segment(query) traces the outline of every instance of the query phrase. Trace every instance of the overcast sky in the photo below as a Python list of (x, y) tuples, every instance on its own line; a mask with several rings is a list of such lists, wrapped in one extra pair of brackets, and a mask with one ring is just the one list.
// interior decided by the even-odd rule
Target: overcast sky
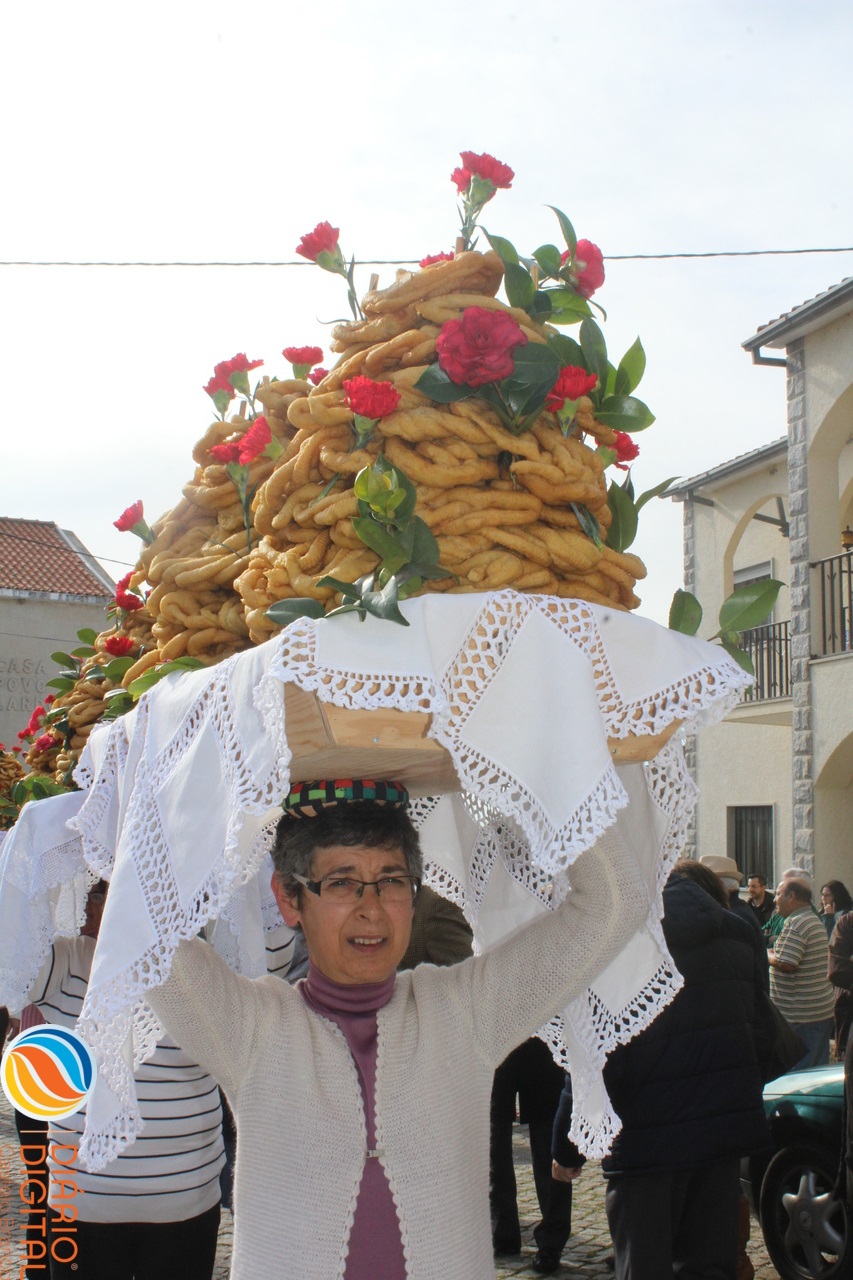
[[(325, 218), (341, 228), (341, 246), (358, 259), (419, 257), (452, 246), (457, 228), (455, 190), (448, 179), (462, 149), (490, 152), (516, 169), (512, 191), (498, 193), (483, 221), (527, 252), (558, 234), (548, 203), (559, 206), (608, 255), (853, 245), (850, 66), (853, 13), (848, 0), (596, 0), (473, 0), (416, 7), (376, 0), (309, 7), (261, 2), (115, 4), (38, 0), (6, 9), (0, 100), (5, 125), (0, 257), (4, 260), (289, 260), (301, 235)], [(0, 267), (0, 356), (6, 399), (0, 515), (55, 521), (76, 533), (117, 578), (135, 558), (137, 541), (112, 529), (112, 519), (140, 496), (151, 519), (176, 503), (193, 470), (191, 448), (212, 417), (202, 388), (216, 362), (243, 350), (270, 374), (286, 372), (282, 346), (328, 342), (325, 321), (344, 314), (342, 283), (314, 268), (6, 267)], [(633, 477), (639, 491), (670, 475), (690, 476), (785, 434), (784, 370), (755, 367), (739, 344), (763, 324), (853, 272), (853, 253), (831, 255), (610, 262), (601, 292), (609, 350), (618, 357), (639, 333), (647, 350), (649, 372), (638, 390), (658, 417), (642, 438)], [(636, 549), (649, 566), (642, 611), (662, 621), (681, 578), (681, 507), (657, 501), (645, 510)], [(366, 290), (370, 267), (356, 277)]]

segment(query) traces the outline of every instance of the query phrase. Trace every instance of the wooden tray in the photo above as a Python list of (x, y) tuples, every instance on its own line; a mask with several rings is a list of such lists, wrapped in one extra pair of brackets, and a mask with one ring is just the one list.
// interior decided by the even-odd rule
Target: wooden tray
[[(403, 782), (413, 796), (434, 795), (462, 789), (447, 750), (427, 736), (432, 715), (393, 709), (349, 710), (319, 700), (316, 694), (289, 683), (284, 686), (287, 739), (292, 753), (291, 780), (297, 782), (326, 778), (391, 778)], [(633, 735), (623, 739), (607, 740), (616, 765), (651, 760), (680, 727), (681, 721), (675, 721), (658, 735)]]

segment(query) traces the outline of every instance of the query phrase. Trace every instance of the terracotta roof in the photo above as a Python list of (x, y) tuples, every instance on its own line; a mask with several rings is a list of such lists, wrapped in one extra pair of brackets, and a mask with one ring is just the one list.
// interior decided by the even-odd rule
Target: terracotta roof
[(72, 532), (59, 529), (53, 522), (0, 517), (0, 590), (84, 596), (109, 597), (114, 593), (109, 578)]

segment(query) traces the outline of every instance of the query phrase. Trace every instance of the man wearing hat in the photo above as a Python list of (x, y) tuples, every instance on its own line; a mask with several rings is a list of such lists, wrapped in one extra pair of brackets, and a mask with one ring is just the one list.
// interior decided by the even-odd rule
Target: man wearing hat
[(769, 977), (765, 951), (765, 944), (761, 928), (754, 914), (746, 903), (741, 900), (739, 893), (739, 887), (743, 879), (742, 873), (733, 859), (720, 856), (708, 855), (700, 858), (700, 864), (712, 871), (719, 877), (728, 896), (730, 909), (750, 925), (759, 958), (759, 967), (764, 979), (765, 988), (769, 988)]
[(201, 940), (180, 943), (168, 980), (148, 994), (158, 1017), (220, 1082), (235, 1112), (238, 1132), (232, 1280), (331, 1280), (448, 1280), (494, 1280), (488, 1192), (488, 1119), (493, 1072), (508, 1052), (584, 991), (595, 976), (614, 961), (646, 916), (649, 900), (617, 833), (609, 832), (575, 863), (572, 891), (562, 905), (491, 950), (445, 969), (426, 964), (396, 972), (408, 942), (423, 865), (418, 836), (405, 810), (407, 795), (399, 784), (345, 780), (305, 784), (286, 798), (273, 852), (272, 888), (286, 923), (303, 931), (310, 959), (308, 976), (293, 987), (274, 978), (250, 980), (236, 974)]

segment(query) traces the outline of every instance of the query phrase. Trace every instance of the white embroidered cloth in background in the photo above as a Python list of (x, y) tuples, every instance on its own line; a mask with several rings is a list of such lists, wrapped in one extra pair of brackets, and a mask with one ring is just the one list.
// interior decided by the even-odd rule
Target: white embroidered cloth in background
[(98, 877), (86, 868), (80, 839), (66, 827), (68, 820), (77, 814), (85, 797), (80, 791), (27, 803), (0, 849), (0, 1002), (16, 1013), (27, 1003), (28, 993), (56, 936), (75, 936), (85, 922), (87, 892)]
[[(450, 751), (463, 791), (415, 804), (433, 884), (464, 905), (480, 947), (491, 945), (564, 897), (571, 883), (570, 863), (614, 823), (645, 873), (652, 902), (647, 925), (617, 963), (548, 1030), (572, 1068), (576, 1105), (572, 1134), (592, 1153), (601, 1152), (617, 1124), (600, 1083), (605, 1051), (645, 1026), (676, 989), (659, 926), (659, 890), (667, 868), (681, 850), (693, 796), (678, 743), (670, 743), (651, 765), (614, 768), (606, 738), (658, 733), (676, 718), (691, 724), (722, 717), (749, 680), (723, 650), (634, 616), (576, 601), (504, 592), (488, 595), (429, 596), (404, 603), (409, 628), (346, 617), (329, 621), (299, 620), (274, 640), (207, 669), (164, 681), (140, 702), (123, 767), (114, 751), (115, 770), (83, 760), (80, 775), (91, 791), (75, 823), (83, 838), (103, 851), (111, 820), (118, 848), (80, 1030), (99, 1054), (105, 1101), (92, 1100), (82, 1154), (93, 1168), (103, 1165), (139, 1130), (129, 1045), (137, 1062), (152, 1050), (159, 1028), (145, 1002), (145, 990), (165, 977), (178, 942), (225, 912), (235, 895), (255, 877), (267, 850), (269, 824), (290, 780), (282, 683), (291, 681), (342, 707), (396, 707), (432, 713), (431, 735)], [(230, 913), (236, 953), (250, 972), (264, 949), (257, 932), (265, 912), (253, 908)]]

